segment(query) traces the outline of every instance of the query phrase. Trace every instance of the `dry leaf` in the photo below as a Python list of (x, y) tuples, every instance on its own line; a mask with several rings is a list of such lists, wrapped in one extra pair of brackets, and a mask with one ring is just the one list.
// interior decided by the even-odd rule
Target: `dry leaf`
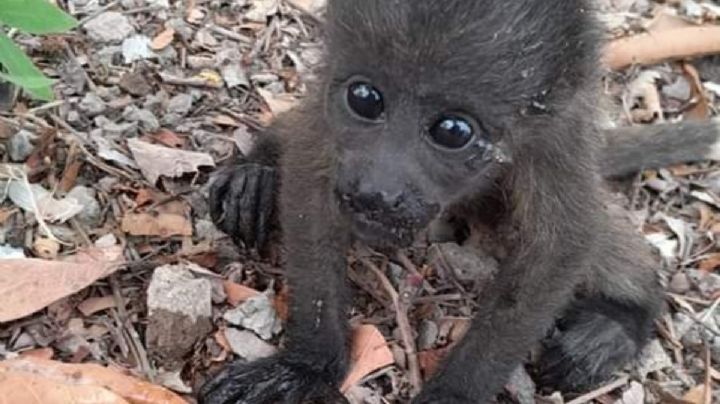
[(290, 94), (275, 94), (267, 90), (261, 88), (256, 89), (267, 104), (271, 111), (274, 116), (276, 116), (293, 108), (297, 104), (298, 100)]
[(151, 43), (151, 48), (154, 50), (161, 50), (165, 48), (171, 44), (175, 35), (175, 31), (172, 27), (168, 27), (154, 38)]
[(134, 158), (144, 176), (154, 185), (160, 176), (177, 177), (187, 173), (197, 172), (200, 166), (215, 166), (214, 160), (209, 154), (175, 149), (151, 144), (132, 137), (127, 141)]
[(51, 261), (36, 259), (12, 259), (0, 260), (0, 322), (10, 321), (26, 316), (44, 308), (58, 300), (82, 289), (117, 270), (123, 262), (122, 248), (117, 246), (106, 248), (93, 248), (83, 251), (62, 261)]
[(236, 306), (240, 304), (253, 297), (260, 295), (258, 291), (249, 287), (230, 281), (224, 281), (223, 285), (228, 301), (232, 306)]
[(704, 88), (697, 70), (694, 66), (684, 61), (681, 65), (685, 76), (689, 83), (691, 83), (692, 93), (692, 99), (696, 102), (690, 109), (686, 111), (684, 115), (690, 119), (703, 120), (710, 117), (710, 110), (709, 101), (705, 94)]
[(113, 296), (109, 295), (108, 296), (96, 297), (92, 297), (85, 300), (78, 305), (77, 308), (85, 317), (90, 316), (95, 313), (111, 308), (116, 307), (116, 302)]
[(48, 360), (52, 359), (54, 355), (53, 349), (48, 347), (49, 348), (42, 348), (34, 349), (22, 352), (20, 355), (21, 358), (25, 358), (29, 357)]
[(422, 372), (424, 378), (427, 379), (429, 378), (436, 372), (439, 365), (442, 361), (450, 352), (450, 347), (445, 347), (443, 348), (423, 351), (418, 353), (418, 363)]
[(669, 60), (684, 59), (706, 55), (720, 53), (720, 26), (710, 25), (670, 29), (658, 32), (644, 33), (618, 39), (609, 43), (604, 52), (604, 62), (610, 69), (621, 69), (633, 64), (649, 65)]
[(682, 400), (689, 403), (694, 404), (705, 404), (705, 385), (698, 385), (689, 390), (683, 397)]
[(165, 238), (176, 236), (192, 236), (192, 223), (190, 217), (190, 207), (185, 203), (181, 201), (172, 201), (159, 205), (149, 212), (138, 212), (140, 213), (129, 212), (124, 215), (122, 220), (121, 227), (122, 231), (135, 236), (157, 236)]
[(215, 124), (220, 126), (239, 127), (240, 125), (235, 119), (227, 115), (217, 115), (213, 117), (212, 122)]
[(104, 403), (161, 404), (187, 404), (185, 400), (166, 389), (96, 364), (67, 364), (56, 361), (32, 358), (23, 358), (0, 362), (0, 396), (8, 403), (38, 404), (59, 403)]
[(38, 184), (30, 184), (23, 181), (11, 181), (7, 191), (9, 197), (15, 205), (26, 211), (38, 214), (43, 220), (62, 223), (73, 217), (82, 211), (83, 207), (78, 201), (71, 197), (67, 197), (62, 199), (55, 199), (51, 193)]
[(183, 148), (186, 144), (186, 139), (167, 129), (161, 129), (152, 135), (152, 139), (163, 145), (174, 148)]
[(373, 372), (390, 365), (394, 363), (394, 358), (384, 338), (378, 329), (372, 325), (360, 325), (353, 330), (353, 337), (351, 349), (351, 368), (341, 388), (342, 393), (346, 391), (365, 377)]

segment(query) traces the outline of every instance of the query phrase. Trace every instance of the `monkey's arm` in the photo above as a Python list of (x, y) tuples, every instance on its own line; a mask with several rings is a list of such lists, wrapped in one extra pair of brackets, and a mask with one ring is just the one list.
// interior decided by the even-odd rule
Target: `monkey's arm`
[(287, 279), (290, 290), (290, 311), (286, 331), (285, 349), (275, 356), (250, 363), (237, 362), (228, 366), (222, 373), (202, 388), (201, 395), (203, 403), (221, 404), (242, 403), (247, 404), (316, 402), (331, 403), (346, 402), (336, 387), (344, 376), (347, 364), (347, 340), (345, 267), (349, 236), (346, 226), (339, 214), (331, 184), (333, 176), (330, 149), (326, 142), (317, 137), (328, 133), (311, 124), (296, 121), (293, 125), (280, 122), (278, 130), (285, 134), (292, 127), (293, 134), (282, 157), (281, 166), (283, 179), (279, 201), (285, 250)]
[[(479, 309), (466, 336), (452, 352), (441, 369), (412, 403), (419, 404), (438, 404), (443, 403), (462, 404), (490, 402), (508, 380), (511, 373), (525, 358), (530, 348), (540, 340), (552, 325), (555, 318), (570, 300), (587, 267), (588, 255), (592, 254), (594, 242), (595, 217), (602, 215), (602, 209), (592, 200), (594, 187), (585, 167), (578, 168), (574, 174), (564, 162), (536, 161), (514, 180), (513, 197), (513, 221), (518, 228), (517, 240), (509, 240), (514, 247), (508, 259), (502, 263), (493, 283), (487, 286), (479, 300)], [(529, 155), (517, 160), (530, 162)], [(523, 185), (533, 183), (532, 189)], [(540, 178), (538, 173), (548, 173)]]
[(643, 169), (665, 167), (677, 163), (707, 160), (720, 160), (720, 117), (703, 121), (684, 121), (679, 123), (646, 125), (625, 127), (604, 131), (606, 143), (600, 158), (601, 172), (605, 177), (618, 177), (635, 173)]
[(276, 191), (279, 185), (278, 165), (281, 153), (280, 141), (272, 130), (260, 135), (250, 155), (239, 158), (213, 175), (209, 196), (211, 218), (217, 227), (232, 237), (236, 244), (244, 243), (246, 247), (257, 247), (260, 252), (264, 250), (272, 232), (278, 230), (276, 202)]

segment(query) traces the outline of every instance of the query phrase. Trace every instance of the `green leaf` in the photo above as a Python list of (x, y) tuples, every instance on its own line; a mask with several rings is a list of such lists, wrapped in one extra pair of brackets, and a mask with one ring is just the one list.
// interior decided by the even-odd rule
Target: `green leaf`
[(9, 39), (4, 33), (0, 32), (0, 63), (4, 68), (7, 73), (0, 73), (0, 77), (4, 80), (9, 81), (21, 87), (27, 91), (33, 96), (42, 100), (50, 100), (54, 97), (51, 87), (53, 81), (48, 78), (35, 66), (30, 58), (24, 54), (22, 50)]
[(59, 8), (45, 0), (0, 0), (0, 22), (23, 31), (34, 34), (38, 34), (59, 33), (67, 31), (77, 26), (77, 21)]

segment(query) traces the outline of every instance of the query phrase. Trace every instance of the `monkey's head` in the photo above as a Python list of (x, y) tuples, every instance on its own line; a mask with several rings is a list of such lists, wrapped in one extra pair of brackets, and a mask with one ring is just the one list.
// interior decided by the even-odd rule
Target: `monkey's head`
[(577, 92), (591, 75), (595, 44), (587, 43), (588, 24), (592, 24), (580, 1), (548, 0), (520, 0), (511, 2), (496, 0), (423, 0), (396, 2), (385, 0), (329, 0), (327, 33), (328, 45), (325, 90), (325, 112), (338, 155), (337, 185), (336, 192), (343, 208), (351, 217), (356, 235), (373, 246), (401, 246), (409, 244), (417, 231), (423, 228), (445, 207), (494, 184), (505, 167), (511, 167), (522, 151), (536, 148), (541, 154), (545, 145), (568, 140), (555, 138), (534, 127), (538, 116), (550, 115)]

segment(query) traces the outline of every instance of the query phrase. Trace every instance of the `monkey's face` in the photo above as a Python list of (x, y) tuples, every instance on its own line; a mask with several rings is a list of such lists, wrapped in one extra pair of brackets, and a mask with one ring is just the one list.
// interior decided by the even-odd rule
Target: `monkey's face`
[(470, 113), (458, 108), (446, 108), (437, 104), (425, 113), (417, 104), (402, 102), (403, 94), (391, 95), (367, 77), (354, 76), (331, 89), (333, 102), (328, 111), (337, 130), (338, 162), (336, 193), (342, 208), (350, 216), (356, 237), (375, 247), (405, 246), (411, 243), (416, 233), (427, 226), (445, 206), (480, 188), (493, 179), (493, 171), (506, 159), (500, 142), (496, 142), (478, 120)]

